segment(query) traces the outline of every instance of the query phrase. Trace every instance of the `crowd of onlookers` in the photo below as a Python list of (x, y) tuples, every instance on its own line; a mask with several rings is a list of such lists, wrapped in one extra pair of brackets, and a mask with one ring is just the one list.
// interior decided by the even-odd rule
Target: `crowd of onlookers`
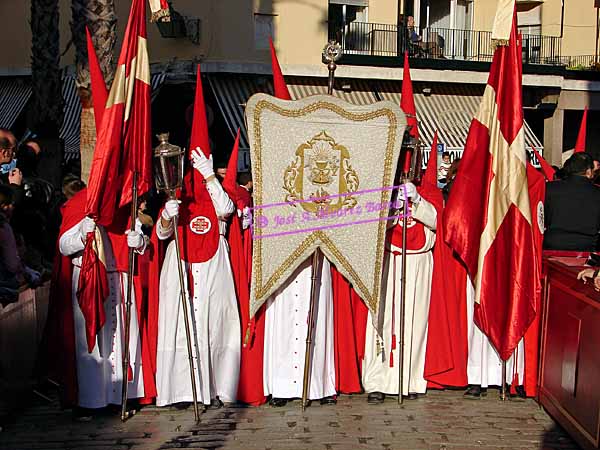
[(19, 142), (11, 131), (0, 128), (0, 303), (4, 305), (16, 301), (21, 288), (28, 285), (34, 287), (50, 277), (58, 232), (60, 225), (60, 207), (68, 197), (81, 188), (84, 183), (78, 178), (70, 175), (64, 178), (62, 188), (54, 185), (39, 176), (38, 169), (41, 155), (44, 150), (37, 140), (30, 139)]

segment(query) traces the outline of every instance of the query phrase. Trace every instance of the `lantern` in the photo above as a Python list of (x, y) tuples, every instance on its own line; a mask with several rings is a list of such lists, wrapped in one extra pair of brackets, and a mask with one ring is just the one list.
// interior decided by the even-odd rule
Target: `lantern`
[(167, 193), (171, 199), (176, 197), (176, 190), (182, 188), (184, 166), (183, 162), (185, 153), (184, 149), (168, 142), (169, 137), (169, 133), (163, 133), (156, 136), (160, 142), (154, 151), (155, 165), (155, 181), (157, 189)]

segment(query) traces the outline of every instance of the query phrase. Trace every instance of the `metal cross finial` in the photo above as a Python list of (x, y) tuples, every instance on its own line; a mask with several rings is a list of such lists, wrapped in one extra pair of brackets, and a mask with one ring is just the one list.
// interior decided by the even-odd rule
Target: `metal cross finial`
[(334, 73), (337, 67), (336, 62), (343, 56), (343, 51), (341, 45), (334, 40), (330, 40), (326, 45), (323, 50), (322, 54), (323, 60), (327, 65), (329, 71), (328, 88), (328, 94), (331, 95), (333, 94), (334, 77)]

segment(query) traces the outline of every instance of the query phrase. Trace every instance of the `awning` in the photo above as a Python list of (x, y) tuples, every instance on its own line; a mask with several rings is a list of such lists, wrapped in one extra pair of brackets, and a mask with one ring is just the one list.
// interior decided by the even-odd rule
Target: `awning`
[[(272, 81), (271, 76), (227, 74), (208, 74), (209, 84), (214, 94), (232, 137), (236, 135), (238, 126), (241, 130), (240, 149), (249, 149), (244, 113), (246, 103), (251, 96), (257, 93), (273, 93)], [(373, 103), (377, 101), (367, 81), (361, 80), (347, 80), (337, 78), (336, 87), (341, 89), (334, 89), (334, 95), (351, 103), (360, 105)], [(327, 94), (327, 79), (300, 77), (285, 77), (292, 99), (298, 99), (313, 95)]]
[[(465, 144), (471, 122), (478, 110), (483, 93), (483, 86), (447, 85), (436, 84), (425, 86), (415, 83), (415, 102), (419, 123), (420, 136), (425, 148), (424, 162), (426, 162), (435, 131), (438, 130), (438, 142), (442, 144), (456, 156), (461, 154)], [(244, 111), (247, 100), (257, 92), (273, 93), (271, 76), (213, 73), (208, 75), (209, 84), (214, 95), (233, 139), (239, 126), (241, 130), (240, 149), (247, 153), (249, 146), (245, 123)], [(401, 81), (336, 78), (333, 95), (355, 105), (371, 104), (381, 100), (389, 100), (400, 105)], [(287, 76), (286, 80), (292, 99), (298, 99), (313, 95), (327, 94), (327, 78)], [(526, 148), (534, 147), (540, 151), (544, 147), (526, 122), (524, 122)]]
[[(473, 118), (477, 113), (483, 92), (483, 87), (473, 86), (445, 85), (434, 85), (429, 87), (430, 91), (425, 95), (419, 85), (415, 82), (415, 103), (419, 125), (420, 137), (426, 147), (430, 147), (434, 134), (437, 128), (439, 142), (445, 144), (447, 148), (456, 149), (464, 148), (470, 125)], [(377, 95), (383, 100), (390, 100), (400, 105), (401, 82), (391, 81), (373, 81), (372, 85)], [(526, 122), (524, 122), (525, 142), (527, 148), (535, 147), (539, 151), (543, 146)]]
[[(350, 103), (358, 105), (363, 105), (375, 103), (377, 99), (370, 85), (368, 80), (336, 78), (333, 91), (333, 95)], [(294, 100), (314, 95), (327, 95), (328, 91), (328, 83), (327, 79), (319, 78), (293, 77), (286, 77), (286, 80), (290, 94)]]
[(59, 135), (64, 141), (64, 160), (67, 161), (80, 158), (80, 132), (81, 104), (78, 93), (74, 76), (66, 75), (62, 81), (62, 92), (64, 104), (64, 114), (63, 123), (61, 127)]
[[(81, 104), (78, 93), (74, 75), (64, 75), (62, 89), (64, 104), (64, 116), (63, 123), (60, 130), (60, 136), (64, 141), (64, 160), (67, 161), (80, 158), (80, 139), (81, 117)], [(167, 76), (166, 72), (151, 75), (151, 102), (155, 99)]]
[(20, 78), (6, 77), (0, 79), (0, 127), (8, 129), (12, 128), (15, 122), (26, 105), (32, 93), (30, 78)]
[(244, 113), (247, 100), (253, 95), (257, 93), (267, 93), (272, 94), (273, 90), (271, 77), (254, 75), (228, 74), (216, 73), (214, 74), (208, 74), (208, 81), (211, 89), (218, 103), (219, 108), (233, 139), (235, 138), (238, 128), (240, 128), (240, 150), (249, 150), (249, 145), (245, 122)]

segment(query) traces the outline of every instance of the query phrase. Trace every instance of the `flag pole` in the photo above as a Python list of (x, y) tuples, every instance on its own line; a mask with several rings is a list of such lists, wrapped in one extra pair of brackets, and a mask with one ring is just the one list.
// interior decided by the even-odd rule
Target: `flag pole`
[(302, 404), (302, 410), (304, 411), (308, 403), (308, 391), (310, 378), (311, 362), (311, 351), (312, 337), (314, 325), (314, 313), (317, 295), (317, 272), (319, 268), (319, 255), (320, 251), (318, 247), (313, 254), (312, 259), (311, 289), (309, 310), (308, 317), (308, 325), (306, 342), (305, 357), (303, 381)]
[[(405, 327), (405, 310), (406, 288), (406, 247), (408, 219), (408, 199), (404, 197), (404, 207), (402, 221), (402, 237), (401, 260), (401, 267), (400, 302), (399, 345), (399, 361), (398, 365), (399, 369), (399, 385), (398, 404), (402, 406), (403, 400), (404, 364), (405, 341), (404, 337)], [(404, 172), (402, 176), (402, 182), (403, 184), (409, 181), (408, 173)]]
[(507, 380), (506, 373), (506, 361), (502, 360), (502, 384), (501, 393), (500, 397), (502, 401), (506, 401), (506, 396), (507, 392), (506, 385)]
[[(125, 332), (123, 349), (122, 354), (122, 400), (121, 419), (123, 422), (129, 418), (131, 414), (127, 409), (128, 390), (129, 378), (129, 369), (130, 359), (129, 350), (131, 311), (133, 284), (133, 280), (135, 264), (135, 256), (133, 248), (128, 248), (128, 267), (127, 288), (125, 310)], [(134, 171), (132, 185), (132, 198), (130, 222), (130, 231), (135, 231), (135, 227), (137, 216), (138, 190), (137, 189), (137, 172)]]

